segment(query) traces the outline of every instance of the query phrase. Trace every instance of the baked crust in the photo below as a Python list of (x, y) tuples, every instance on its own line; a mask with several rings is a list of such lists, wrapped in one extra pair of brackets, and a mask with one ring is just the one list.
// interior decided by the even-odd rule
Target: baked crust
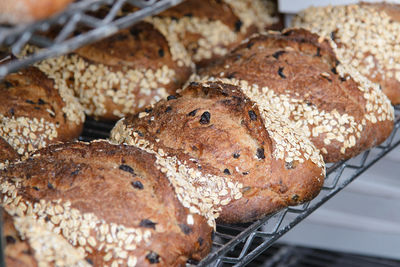
[(161, 30), (168, 24), (168, 31), (163, 35), (176, 35), (178, 43), (181, 43), (193, 61), (198, 66), (204, 66), (216, 59), (222, 57), (230, 50), (237, 45), (244, 39), (257, 32), (261, 32), (270, 29), (278, 29), (280, 24), (279, 20), (275, 13), (276, 7), (272, 1), (248, 0), (238, 1), (226, 0), (222, 1), (212, 0), (199, 1), (195, 0), (188, 0), (167, 10), (147, 20)]
[(382, 86), (382, 90), (388, 97), (394, 105), (400, 104), (400, 76), (399, 57), (400, 49), (396, 37), (400, 29), (400, 5), (387, 3), (362, 3), (344, 6), (312, 7), (305, 10), (293, 19), (292, 25), (298, 27), (306, 28), (327, 38), (332, 38), (338, 47), (337, 52), (339, 59), (342, 63), (351, 65), (373, 82), (377, 82)]
[(325, 162), (335, 162), (353, 157), (362, 151), (381, 143), (389, 136), (393, 128), (394, 111), (385, 95), (380, 91), (377, 85), (372, 84), (358, 73), (345, 66), (338, 60), (330, 43), (317, 35), (304, 30), (292, 29), (279, 33), (272, 33), (254, 37), (239, 46), (223, 59), (212, 65), (199, 71), (199, 76), (194, 80), (203, 80), (218, 81), (238, 85), (245, 94), (257, 103), (264, 102), (276, 109), (277, 114), (288, 117), (301, 127), (317, 148), (321, 150)]
[(62, 11), (67, 5), (74, 0), (42, 0), (38, 1), (20, 0), (11, 1), (5, 0), (0, 0), (0, 23), (4, 23), (19, 24), (29, 23), (37, 20), (44, 19)]
[(16, 229), (12, 217), (6, 212), (2, 212), (2, 226), (5, 243), (4, 253), (6, 266), (12, 267), (16, 266), (27, 267), (34, 267), (38, 266), (33, 254), (34, 253), (28, 242), (26, 240), (22, 240), (20, 235)]
[[(207, 193), (203, 193), (201, 198), (190, 204), (202, 211), (203, 205), (196, 202), (214, 204), (214, 215), (221, 222), (229, 223), (248, 222), (262, 217), (288, 205), (295, 205), (311, 199), (317, 195), (323, 183), (324, 177), (324, 164), (320, 155), (308, 139), (304, 138), (299, 130), (276, 117), (266, 108), (259, 107), (242, 93), (238, 87), (221, 83), (192, 83), (182, 94), (159, 102), (145, 112), (120, 120), (112, 131), (111, 138), (115, 142), (133, 145), (150, 150), (164, 158), (176, 157), (184, 167), (179, 169), (191, 168), (195, 178), (186, 180), (196, 188), (192, 190), (183, 182), (173, 185), (189, 192), (202, 192), (204, 187), (208, 188)], [(198, 183), (205, 180), (204, 184)]]
[(27, 153), (55, 142), (71, 140), (78, 137), (82, 130), (83, 126), (84, 116), (82, 108), (69, 89), (64, 85), (56, 84), (53, 79), (49, 78), (45, 74), (35, 67), (28, 67), (16, 73), (12, 73), (6, 76), (0, 83), (0, 103), (4, 103), (0, 106), (0, 135), (21, 155), (27, 156)]
[[(175, 92), (189, 77), (195, 68), (195, 64), (202, 64), (224, 55), (235, 45), (251, 34), (277, 23), (278, 19), (272, 15), (274, 8), (269, 1), (224, 1), (207, 0), (201, 1), (189, 0), (156, 16), (146, 18), (141, 22), (108, 38), (80, 48), (73, 53), (62, 57), (47, 60), (37, 65), (41, 70), (60, 79), (65, 79), (70, 87), (74, 89), (85, 109), (86, 114), (101, 120), (116, 120), (128, 114), (134, 114)], [(127, 13), (138, 10), (126, 8), (120, 12)], [(96, 15), (101, 17), (104, 10), (100, 10)]]
[(52, 231), (61, 235), (79, 251), (83, 250), (86, 254), (86, 260), (96, 266), (116, 264), (120, 266), (146, 266), (150, 265), (167, 266), (181, 266), (190, 258), (199, 260), (210, 251), (212, 227), (208, 226), (204, 217), (197, 214), (193, 214), (181, 205), (170, 182), (157, 166), (154, 156), (136, 148), (122, 145), (113, 145), (105, 141), (88, 143), (70, 143), (54, 145), (35, 152), (26, 162), (10, 165), (6, 171), (0, 172), (3, 204), (7, 212), (27, 220), (30, 212), (36, 217), (35, 222), (51, 224)]
[[(0, 138), (0, 165), (5, 162), (7, 161), (11, 161), (19, 157), (18, 156), (18, 155), (14, 149), (1, 137)], [(1, 166), (0, 168), (1, 170)]]

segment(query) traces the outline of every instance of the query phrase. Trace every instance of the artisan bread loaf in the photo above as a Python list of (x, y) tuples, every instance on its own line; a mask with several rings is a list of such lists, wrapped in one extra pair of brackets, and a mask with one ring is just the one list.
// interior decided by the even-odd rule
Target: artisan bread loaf
[(110, 134), (114, 142), (136, 146), (155, 154), (159, 160), (177, 166), (160, 169), (172, 177), (171, 181), (186, 207), (201, 213), (208, 213), (212, 208), (212, 215), (222, 222), (229, 223), (247, 222), (257, 219), (288, 205), (295, 205), (311, 199), (317, 195), (323, 183), (325, 171), (322, 158), (318, 151), (303, 134), (301, 130), (273, 113), (267, 105), (259, 105), (244, 95), (239, 87), (222, 83), (207, 82), (202, 84), (191, 83), (181, 96), (176, 95), (161, 101), (145, 111), (120, 120)]
[(197, 80), (219, 81), (223, 83), (237, 85), (251, 99), (260, 105), (268, 105), (280, 116), (285, 116), (295, 123), (312, 141), (317, 148), (321, 150), (325, 162), (335, 162), (353, 157), (362, 151), (381, 143), (389, 136), (393, 128), (394, 112), (389, 100), (379, 89), (377, 85), (370, 82), (356, 71), (342, 63), (336, 55), (332, 44), (317, 35), (304, 30), (291, 29), (281, 33), (271, 33), (254, 37), (239, 46), (223, 59), (200, 71)]
[(337, 45), (336, 53), (339, 60), (344, 64), (348, 64), (352, 66), (372, 81), (380, 84), (384, 93), (386, 94), (394, 105), (400, 104), (400, 42), (398, 38), (398, 34), (400, 30), (400, 5), (387, 3), (361, 3), (343, 6), (311, 7), (299, 13), (299, 15), (293, 19), (292, 25), (298, 27), (303, 27), (321, 35), (323, 37), (332, 39)]
[(275, 29), (281, 26), (280, 22), (276, 14), (276, 7), (272, 0), (225, 0), (221, 1), (215, 0), (208, 0), (202, 1), (192, 0), (188, 0), (155, 16), (144, 19), (151, 23), (161, 32), (165, 35), (171, 46), (182, 46), (188, 55), (196, 65), (203, 65), (215, 59), (224, 55), (232, 48), (238, 44), (245, 38), (256, 32), (260, 32), (270, 29)]
[[(94, 266), (182, 266), (189, 259), (199, 260), (209, 252), (211, 244), (211, 235), (214, 224), (213, 217), (208, 222), (205, 217), (183, 206), (168, 176), (161, 171), (166, 165), (159, 161), (156, 156), (132, 147), (111, 144), (105, 141), (88, 143), (69, 143), (53, 145), (35, 152), (24, 162), (10, 165), (6, 170), (0, 171), (2, 204), (7, 212), (14, 217), (18, 217), (22, 225), (16, 229), (24, 234), (32, 230), (30, 235), (36, 237), (41, 234), (39, 228), (29, 229), (29, 223), (46, 229), (67, 243), (71, 244), (76, 252), (68, 257), (68, 260), (81, 259), (83, 254), (86, 261)], [(46, 261), (46, 245), (42, 242), (30, 243), (40, 261)], [(56, 260), (64, 254), (54, 254)]]
[[(80, 48), (71, 54), (47, 60), (37, 65), (41, 70), (66, 80), (69, 86), (74, 89), (87, 114), (101, 120), (116, 120), (127, 114), (133, 114), (173, 93), (184, 84), (194, 70), (195, 64), (207, 60), (224, 55), (229, 49), (254, 32), (265, 28), (277, 22), (277, 18), (272, 16), (273, 6), (267, 1), (221, 1), (207, 0), (203, 1), (189, 0), (156, 16), (146, 18), (141, 22), (110, 37)], [(133, 10), (123, 10), (124, 14)]]
[(26, 156), (28, 152), (32, 151), (58, 141), (67, 141), (78, 137), (83, 127), (84, 115), (82, 107), (62, 80), (55, 80), (49, 77), (35, 67), (28, 67), (17, 72), (7, 75), (0, 83), (0, 122), (0, 136), (6, 140), (19, 154)]
[(28, 23), (49, 17), (63, 10), (67, 5), (74, 0), (38, 0), (34, 1), (28, 0), (0, 0), (0, 23), (21, 24)]
[(25, 267), (48, 266), (91, 266), (84, 258), (84, 253), (75, 248), (59, 235), (53, 232), (45, 223), (36, 221), (32, 216), (28, 217), (10, 216), (7, 212), (3, 212), (3, 235), (6, 242), (4, 252), (6, 267)]

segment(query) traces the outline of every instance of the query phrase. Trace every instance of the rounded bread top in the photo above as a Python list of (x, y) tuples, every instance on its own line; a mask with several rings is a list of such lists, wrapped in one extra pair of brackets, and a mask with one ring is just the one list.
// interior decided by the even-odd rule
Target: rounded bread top
[(120, 145), (113, 145), (105, 141), (88, 143), (79, 142), (54, 145), (35, 152), (25, 162), (10, 165), (5, 171), (0, 172), (2, 193), (3, 205), (8, 213), (23, 218), (33, 217), (36, 222), (50, 225), (53, 232), (58, 233), (80, 251), (85, 251), (86, 260), (97, 266), (114, 264), (128, 266), (157, 264), (169, 266), (183, 264), (190, 258), (197, 260), (208, 253), (211, 245), (211, 228), (202, 216), (192, 213), (180, 204), (172, 187), (166, 177), (158, 168), (153, 156), (136, 148)]
[(385, 3), (360, 3), (360, 4), (320, 7), (311, 7), (299, 13), (293, 20), (292, 25), (296, 27), (303, 27), (322, 36), (333, 40), (337, 45), (335, 51), (339, 60), (343, 63), (353, 67), (372, 81), (380, 84), (384, 93), (389, 97), (393, 104), (400, 104), (400, 49), (398, 35), (400, 28), (400, 5)]
[(280, 33), (270, 33), (253, 37), (244, 42), (223, 59), (199, 71), (199, 75), (191, 78), (198, 81), (218, 81), (239, 86), (248, 97), (260, 105), (267, 105), (276, 110), (276, 113), (286, 117), (295, 122), (322, 152), (326, 162), (333, 162), (349, 158), (368, 148), (383, 142), (389, 135), (393, 127), (394, 112), (389, 100), (379, 89), (377, 85), (373, 84), (353, 69), (339, 61), (334, 51), (336, 45), (317, 35), (301, 29), (290, 29)]
[[(0, 107), (0, 135), (21, 155), (43, 147), (50, 143), (58, 141), (66, 141), (78, 137), (83, 127), (84, 116), (82, 107), (69, 89), (62, 83), (57, 83), (35, 67), (28, 67), (17, 72), (7, 75), (0, 83), (0, 103), (4, 103)], [(3, 63), (12, 58), (7, 56)]]

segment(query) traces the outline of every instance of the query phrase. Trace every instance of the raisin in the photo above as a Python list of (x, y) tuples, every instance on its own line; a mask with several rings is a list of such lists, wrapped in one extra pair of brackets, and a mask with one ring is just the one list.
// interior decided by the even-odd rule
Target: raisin
[(257, 120), (257, 116), (253, 110), (249, 110), (248, 112), (250, 119), (250, 120), (255, 121)]
[(135, 175), (135, 173), (132, 167), (128, 166), (128, 165), (123, 164), (119, 166), (119, 169), (123, 171), (128, 172), (134, 175)]
[(184, 224), (179, 224), (179, 226), (183, 233), (187, 235), (191, 233), (192, 231), (192, 230), (188, 225)]
[(317, 50), (316, 56), (319, 57), (321, 56), (320, 50), (321, 51), (320, 47), (318, 47)]
[(188, 116), (190, 116), (194, 117), (196, 114), (198, 110), (199, 109), (196, 109), (188, 113)]
[(272, 56), (277, 59), (283, 54), (286, 52), (282, 50), (275, 52)]
[(54, 187), (49, 181), (47, 185), (48, 189), (54, 189)]
[(131, 183), (134, 188), (142, 190), (144, 188), (143, 184), (139, 181), (135, 181)]
[(256, 154), (259, 159), (265, 159), (264, 150), (264, 148), (259, 148), (258, 147), (257, 152)]
[(157, 223), (155, 223), (152, 221), (148, 219), (144, 219), (140, 222), (139, 226), (142, 227), (155, 229)]
[(283, 73), (283, 69), (285, 69), (283, 67), (279, 67), (278, 72), (279, 76), (283, 78), (287, 78), (286, 77)]
[(235, 23), (235, 31), (238, 32), (239, 32), (243, 24), (241, 20), (237, 20)]
[(210, 119), (211, 115), (208, 111), (206, 111), (201, 115), (200, 122), (199, 120), (200, 124), (208, 124), (210, 123)]
[(152, 251), (146, 255), (146, 258), (150, 263), (151, 264), (159, 263), (159, 255), (156, 253)]
[(9, 244), (15, 244), (16, 243), (16, 239), (12, 236), (8, 235), (7, 237), (6, 235), (6, 243)]

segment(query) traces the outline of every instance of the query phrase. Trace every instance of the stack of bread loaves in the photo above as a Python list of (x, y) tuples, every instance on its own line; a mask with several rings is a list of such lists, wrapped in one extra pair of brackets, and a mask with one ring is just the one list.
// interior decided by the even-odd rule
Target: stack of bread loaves
[(279, 20), (273, 16), (275, 9), (271, 2), (266, 0), (244, 1), (189, 0), (156, 16), (150, 17), (128, 29), (123, 30), (108, 38), (80, 48), (71, 54), (44, 61), (37, 65), (44, 72), (65, 80), (69, 87), (73, 89), (85, 109), (86, 114), (102, 120), (116, 120), (127, 114), (135, 113), (173, 93), (180, 88), (194, 70), (196, 64), (200, 64), (224, 55), (228, 50), (253, 33), (267, 29), (277, 24)]
[[(275, 23), (264, 1), (188, 1), (95, 44), (83, 47), (68, 55), (49, 60), (7, 76), (0, 85), (0, 131), (0, 200), (5, 211), (6, 261), (9, 266), (138, 266), (183, 266), (190, 260), (199, 261), (210, 251), (215, 223), (240, 223), (253, 221), (287, 206), (300, 204), (313, 198), (319, 193), (325, 179), (325, 163), (344, 160), (384, 141), (393, 129), (394, 112), (390, 102), (377, 85), (369, 81), (343, 59), (343, 50), (331, 40), (301, 28), (248, 36)], [(128, 115), (117, 122), (108, 141), (52, 143), (74, 139), (81, 132), (83, 120), (83, 110), (99, 119), (111, 120)], [(192, 73), (196, 64), (199, 68), (182, 89), (178, 90)], [(73, 88), (84, 109), (72, 95)]]

